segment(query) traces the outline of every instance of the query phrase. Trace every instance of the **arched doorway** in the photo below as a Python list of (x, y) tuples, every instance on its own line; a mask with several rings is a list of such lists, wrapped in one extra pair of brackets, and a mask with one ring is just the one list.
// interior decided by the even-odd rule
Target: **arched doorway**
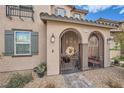
[(99, 67), (104, 67), (104, 39), (101, 33), (99, 32), (95, 32), (97, 31), (93, 32), (92, 32), (89, 37), (88, 44), (88, 66), (92, 68), (93, 68), (96, 67), (94, 68)]
[(80, 45), (82, 40), (80, 35), (78, 31), (74, 29), (68, 29), (64, 31), (60, 36), (60, 73), (62, 74), (71, 73), (75, 72), (80, 71), (81, 67), (80, 56), (80, 50), (81, 46)]

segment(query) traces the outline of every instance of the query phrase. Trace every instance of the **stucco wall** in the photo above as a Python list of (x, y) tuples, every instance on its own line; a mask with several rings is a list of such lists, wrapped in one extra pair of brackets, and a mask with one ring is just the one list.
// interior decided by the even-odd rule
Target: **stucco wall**
[(0, 57), (0, 72), (7, 71), (19, 70), (30, 69), (34, 68), (34, 66), (35, 66), (42, 62), (46, 62), (46, 33), (45, 26), (41, 19), (40, 18), (40, 13), (42, 12), (46, 12), (51, 13), (50, 8), (50, 6), (42, 6), (44, 5), (40, 6), (33, 6), (34, 8), (34, 22), (30, 19), (24, 19), (24, 21), (23, 21), (17, 17), (12, 17), (12, 20), (10, 20), (10, 19), (6, 17), (6, 6), (2, 6), (4, 5), (0, 6), (0, 54), (1, 56), (3, 52), (4, 54), (4, 47), (5, 49), (4, 42), (5, 44), (4, 39), (4, 34), (5, 30), (10, 30), (14, 28), (15, 29), (26, 29), (33, 30), (35, 32), (39, 32), (39, 54), (37, 55), (35, 55), (31, 57), (18, 57), (4, 56)]
[[(109, 52), (109, 44), (107, 42), (107, 38), (111, 37), (110, 36), (110, 34), (109, 29), (102, 28), (89, 26), (82, 25), (69, 23), (62, 22), (58, 22), (48, 21), (47, 24), (47, 67), (48, 67), (47, 71), (48, 69), (47, 73), (48, 75), (59, 74), (59, 64), (60, 66), (59, 59), (60, 61), (59, 56), (59, 52), (58, 50), (60, 49), (59, 42), (59, 37), (62, 32), (66, 29), (70, 28), (74, 28), (74, 29), (78, 30), (82, 37), (82, 43), (84, 44), (88, 44), (88, 38), (91, 32), (95, 31), (99, 31), (101, 34), (102, 32), (102, 34), (104, 38), (104, 67), (106, 67), (110, 65)], [(52, 34), (54, 34), (56, 39), (55, 38), (55, 42), (54, 44), (50, 42), (50, 38)], [(86, 64), (85, 67), (87, 66), (87, 63), (84, 64)], [(87, 55), (86, 56), (88, 57), (88, 54), (86, 53)], [(51, 51), (54, 50), (54, 52)]]
[[(38, 15), (42, 12), (46, 12), (50, 14), (52, 13), (51, 8), (50, 6), (45, 6), (41, 5), (43, 6), (33, 6), (34, 8), (34, 22), (30, 19), (24, 19), (24, 21), (23, 21), (17, 17), (12, 17), (12, 20), (6, 17), (6, 13), (5, 6), (0, 6), (0, 46), (0, 55), (2, 55), (0, 58), (0, 72), (9, 71), (20, 70), (31, 69), (35, 67), (37, 65), (42, 62), (47, 62), (47, 69), (48, 69), (47, 73), (48, 75), (59, 74), (59, 47), (60, 49), (59, 42), (59, 37), (62, 32), (66, 29), (71, 28), (78, 30), (82, 37), (82, 43), (85, 45), (89, 44), (88, 43), (88, 38), (91, 32), (96, 31), (98, 31), (102, 33), (104, 37), (104, 64), (105, 67), (109, 66), (109, 44), (107, 44), (107, 38), (109, 38), (110, 34), (109, 29), (102, 28), (75, 24), (60, 22), (56, 22), (48, 21), (47, 24), (44, 24), (40, 18), (40, 15)], [(14, 28), (15, 29), (29, 29), (34, 31), (39, 32), (39, 54), (31, 57), (19, 57), (3, 56), (2, 53), (4, 53), (4, 47), (5, 49), (4, 42), (4, 36), (5, 30), (10, 30)], [(53, 45), (50, 41), (50, 38), (53, 33), (54, 33), (56, 40), (55, 38), (55, 42)], [(84, 57), (89, 55), (87, 54), (87, 52), (85, 56), (82, 57), (84, 58), (83, 61), (87, 62), (87, 57)], [(87, 67), (87, 63), (84, 63), (84, 67), (88, 68)], [(69, 7), (65, 7), (69, 10), (71, 9)], [(70, 16), (71, 15), (68, 11), (68, 16)], [(64, 7), (66, 6), (61, 6)], [(53, 51), (55, 52), (52, 52)]]

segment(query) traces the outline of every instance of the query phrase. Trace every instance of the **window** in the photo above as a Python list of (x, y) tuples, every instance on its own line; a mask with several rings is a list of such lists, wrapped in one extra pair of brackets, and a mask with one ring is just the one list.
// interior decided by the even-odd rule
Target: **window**
[(75, 18), (81, 19), (79, 18), (82, 16), (79, 16), (81, 15), (76, 13), (72, 16)]
[(11, 17), (12, 16), (23, 17), (28, 18), (32, 18), (33, 21), (33, 12), (34, 14), (33, 7), (30, 5), (6, 5), (6, 16)]
[(31, 53), (31, 32), (27, 31), (15, 31), (14, 35), (15, 37), (15, 43), (14, 41), (15, 47), (15, 52), (14, 50), (15, 55), (30, 55)]
[(67, 14), (66, 13), (65, 9), (61, 8), (57, 8), (57, 15), (59, 15), (63, 17)]

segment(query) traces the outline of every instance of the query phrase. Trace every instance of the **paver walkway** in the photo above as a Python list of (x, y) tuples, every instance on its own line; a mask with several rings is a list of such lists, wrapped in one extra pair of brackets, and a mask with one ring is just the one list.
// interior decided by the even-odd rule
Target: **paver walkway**
[(24, 87), (29, 88), (29, 87), (32, 88), (32, 87), (35, 88), (40, 87), (44, 87), (51, 83), (52, 84), (54, 84), (56, 88), (92, 88), (96, 86), (92, 85), (83, 75), (82, 76), (80, 72), (76, 72), (78, 73), (65, 74), (50, 76), (46, 76), (42, 78), (37, 78), (32, 81), (32, 82), (29, 83)]
[(90, 83), (86, 78), (79, 73), (74, 73), (70, 74), (67, 74), (63, 75), (64, 79), (66, 84), (65, 83), (66, 87), (71, 88), (94, 88), (95, 86)]

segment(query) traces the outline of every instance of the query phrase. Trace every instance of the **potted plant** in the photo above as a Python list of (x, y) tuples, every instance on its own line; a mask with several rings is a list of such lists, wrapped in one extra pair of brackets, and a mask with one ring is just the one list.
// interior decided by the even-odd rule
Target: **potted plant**
[(42, 64), (38, 65), (38, 66), (34, 68), (34, 73), (35, 71), (40, 78), (43, 77), (46, 70), (46, 65), (45, 64)]

